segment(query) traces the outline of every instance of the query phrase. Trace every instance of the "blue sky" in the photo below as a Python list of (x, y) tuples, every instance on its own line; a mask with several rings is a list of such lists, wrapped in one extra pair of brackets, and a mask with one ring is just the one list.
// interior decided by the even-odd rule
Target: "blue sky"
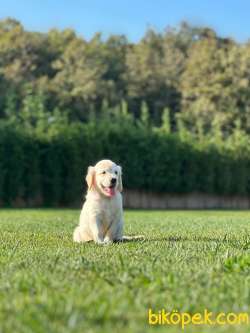
[(149, 0), (56, 0), (0, 0), (0, 18), (9, 17), (13, 17), (21, 21), (27, 30), (46, 31), (53, 27), (62, 29), (68, 27), (73, 28), (81, 35), (88, 39), (97, 31), (102, 31), (105, 37), (111, 33), (126, 34), (130, 40), (135, 41), (139, 40), (143, 35), (148, 26), (152, 27), (159, 31), (163, 30), (167, 26), (177, 26), (180, 21), (185, 20), (194, 24), (210, 26), (216, 30), (220, 35), (233, 37), (239, 41), (243, 42), (250, 38), (250, 0)]

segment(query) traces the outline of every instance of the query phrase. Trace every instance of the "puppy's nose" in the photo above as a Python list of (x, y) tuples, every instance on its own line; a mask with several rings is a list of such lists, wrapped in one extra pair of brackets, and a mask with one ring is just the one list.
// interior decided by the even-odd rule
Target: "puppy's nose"
[(112, 186), (113, 185), (116, 184), (116, 178), (112, 178), (111, 181)]

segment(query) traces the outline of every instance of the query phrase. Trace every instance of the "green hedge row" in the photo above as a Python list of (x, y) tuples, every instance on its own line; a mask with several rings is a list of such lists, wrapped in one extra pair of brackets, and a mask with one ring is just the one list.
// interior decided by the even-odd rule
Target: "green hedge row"
[(49, 138), (29, 134), (6, 125), (0, 126), (0, 206), (11, 206), (19, 204), (30, 206), (64, 206), (77, 204), (82, 200), (85, 189), (85, 175), (88, 165), (93, 164), (103, 158), (110, 158), (123, 166), (123, 179), (125, 188), (149, 190), (157, 192), (180, 193), (197, 192), (223, 194), (238, 194), (243, 195), (250, 194), (250, 159), (249, 154), (240, 154), (239, 150), (225, 149), (210, 144), (202, 145), (185, 142), (173, 134), (165, 134), (143, 129), (114, 126), (95, 125), (91, 123), (66, 127), (55, 135)]

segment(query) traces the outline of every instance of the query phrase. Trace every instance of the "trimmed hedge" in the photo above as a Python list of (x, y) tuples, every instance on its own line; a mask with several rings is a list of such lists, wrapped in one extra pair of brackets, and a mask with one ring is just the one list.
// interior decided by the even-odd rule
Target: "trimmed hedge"
[(102, 158), (109, 158), (122, 165), (124, 184), (126, 188), (148, 190), (158, 192), (179, 193), (198, 192), (228, 195), (232, 194), (245, 195), (250, 194), (250, 157), (242, 146), (242, 151), (217, 147), (215, 145), (184, 142), (177, 135), (161, 133), (136, 127), (116, 126), (107, 126), (90, 123), (78, 125), (69, 126), (55, 135), (48, 138), (26, 133), (7, 125), (1, 125), (0, 130), (0, 202), (2, 206), (24, 205), (29, 206), (66, 206), (78, 204), (82, 198), (85, 190), (85, 175), (88, 165), (94, 164)]

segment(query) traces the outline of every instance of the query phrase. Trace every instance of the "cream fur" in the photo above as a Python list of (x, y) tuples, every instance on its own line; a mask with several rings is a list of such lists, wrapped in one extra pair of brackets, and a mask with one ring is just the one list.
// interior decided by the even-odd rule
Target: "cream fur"
[[(88, 191), (86, 196), (86, 200), (81, 211), (79, 224), (74, 231), (73, 238), (74, 242), (84, 242), (93, 240), (97, 243), (109, 243), (109, 242), (122, 240), (123, 236), (123, 217), (122, 194), (121, 196), (122, 186), (121, 167), (118, 166), (113, 162), (109, 160), (102, 160), (95, 165), (94, 167), (90, 166), (87, 174), (86, 179), (88, 186)], [(112, 190), (109, 189), (112, 186), (111, 179), (115, 179), (116, 183)]]

